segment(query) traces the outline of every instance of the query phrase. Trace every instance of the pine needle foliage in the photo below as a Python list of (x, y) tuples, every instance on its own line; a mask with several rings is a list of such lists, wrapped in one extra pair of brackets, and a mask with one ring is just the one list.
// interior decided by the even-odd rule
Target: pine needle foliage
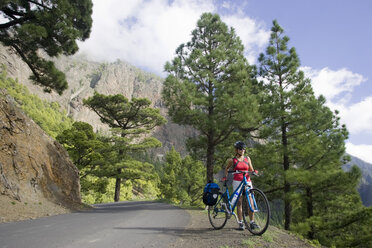
[(132, 98), (130, 102), (125, 96), (119, 94), (115, 95), (105, 95), (95, 92), (93, 96), (83, 100), (84, 104), (96, 113), (100, 117), (101, 121), (110, 127), (112, 135), (102, 139), (106, 144), (104, 150), (106, 164), (101, 168), (102, 175), (111, 178), (115, 178), (116, 182), (114, 200), (119, 202), (121, 184), (122, 180), (139, 179), (154, 179), (154, 166), (149, 163), (136, 160), (131, 154), (153, 147), (159, 147), (162, 145), (160, 141), (153, 137), (145, 137), (149, 132), (156, 127), (164, 124), (166, 120), (160, 113), (158, 109), (150, 107), (151, 102), (145, 98)]
[(190, 139), (187, 143), (188, 148), (198, 160), (206, 160), (207, 175), (205, 180), (209, 181), (213, 180), (213, 173), (216, 160), (217, 149), (224, 149), (230, 136), (240, 128), (249, 129), (254, 126), (259, 116), (257, 110), (257, 102), (252, 90), (252, 82), (254, 78), (255, 71), (254, 67), (250, 66), (244, 56), (244, 48), (234, 29), (223, 23), (217, 14), (204, 13), (198, 21), (197, 26), (192, 32), (191, 41), (180, 45), (176, 50), (176, 56), (172, 61), (165, 64), (165, 71), (169, 74), (165, 80), (162, 95), (165, 104), (168, 108), (168, 114), (175, 123), (191, 126), (200, 132), (200, 136)]
[[(264, 141), (256, 145), (253, 157), (265, 173), (265, 178), (261, 180), (260, 185), (269, 196), (271, 200), (277, 199), (283, 202), (284, 224), (285, 229), (295, 231), (311, 239), (318, 240), (323, 244), (328, 246), (337, 245), (337, 247), (364, 246), (357, 240), (370, 241), (371, 226), (370, 210), (363, 207), (358, 193), (356, 189), (361, 176), (360, 170), (355, 167), (349, 172), (344, 172), (341, 167), (345, 162), (345, 141), (348, 137), (346, 126), (339, 124), (338, 111), (332, 112), (325, 104), (324, 96), (315, 97), (312, 89), (311, 82), (299, 69), (300, 63), (295, 49), (288, 47), (289, 38), (284, 35), (284, 31), (277, 21), (273, 21), (270, 40), (265, 54), (261, 54), (259, 58), (259, 72), (263, 80), (259, 85), (264, 94), (260, 95), (260, 109), (263, 119), (262, 125), (257, 132), (257, 137)], [(366, 219), (360, 218), (365, 215)]]
[(55, 57), (61, 54), (68, 55), (72, 55), (78, 51), (78, 47), (76, 40), (84, 41), (88, 38), (91, 30), (92, 18), (91, 19), (93, 5), (91, 0), (49, 0), (45, 1), (37, 0), (33, 1), (29, 0), (4, 0), (0, 2), (0, 14), (6, 21), (0, 24), (0, 42), (18, 54), (31, 70), (33, 75), (30, 78), (34, 83), (44, 88), (47, 93), (53, 90), (60, 94), (65, 90), (68, 86), (64, 73), (60, 71), (55, 67), (54, 63), (40, 56), (39, 50), (44, 52), (51, 57)]
[(54, 138), (65, 130), (71, 127), (74, 121), (69, 117), (67, 115), (66, 111), (61, 108), (57, 102), (50, 102), (45, 100), (41, 100), (37, 95), (31, 94), (27, 88), (13, 79), (8, 77), (4, 65), (0, 69), (0, 88), (6, 90), (6, 93), (13, 97), (25, 113), (28, 116), (34, 121), (50, 136)]

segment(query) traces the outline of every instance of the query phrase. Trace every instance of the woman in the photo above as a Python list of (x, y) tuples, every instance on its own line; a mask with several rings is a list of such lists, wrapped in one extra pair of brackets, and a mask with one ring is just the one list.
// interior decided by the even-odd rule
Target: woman
[[(226, 180), (227, 175), (230, 168), (234, 171), (254, 171), (251, 160), (248, 156), (244, 156), (246, 146), (244, 142), (238, 141), (234, 144), (235, 150), (235, 157), (229, 160), (226, 167), (225, 172), (225, 177), (221, 180)], [(237, 204), (237, 212), (239, 223), (239, 230), (244, 230), (245, 226), (244, 225), (242, 214), (242, 198), (241, 196)], [(243, 174), (239, 173), (234, 174), (233, 183), (233, 192), (238, 187), (243, 179)], [(250, 226), (252, 230), (258, 227), (254, 221), (254, 217), (253, 213), (249, 210), (250, 221), (251, 219)], [(249, 175), (246, 175), (247, 181), (251, 186), (251, 181)]]

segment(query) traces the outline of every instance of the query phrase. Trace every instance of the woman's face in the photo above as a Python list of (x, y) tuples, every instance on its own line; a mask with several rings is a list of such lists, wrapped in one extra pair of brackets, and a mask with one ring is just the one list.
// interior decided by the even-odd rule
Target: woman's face
[(236, 149), (236, 153), (242, 156), (243, 154), (244, 156), (245, 149)]

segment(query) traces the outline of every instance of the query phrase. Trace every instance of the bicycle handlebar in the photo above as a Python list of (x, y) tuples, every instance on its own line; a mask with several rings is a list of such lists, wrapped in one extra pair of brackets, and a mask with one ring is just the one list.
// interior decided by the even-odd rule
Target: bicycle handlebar
[(257, 170), (253, 171), (243, 171), (238, 170), (234, 171), (228, 171), (228, 173), (236, 174), (240, 174), (245, 173), (251, 175), (257, 176), (259, 175)]
[[(238, 170), (234, 171), (228, 171), (228, 173), (235, 174), (242, 174), (242, 173), (255, 176), (259, 176), (258, 172), (257, 170), (253, 171), (243, 171)], [(225, 182), (226, 185), (227, 180), (226, 176), (225, 178), (224, 176), (222, 179), (221, 177), (221, 182)]]

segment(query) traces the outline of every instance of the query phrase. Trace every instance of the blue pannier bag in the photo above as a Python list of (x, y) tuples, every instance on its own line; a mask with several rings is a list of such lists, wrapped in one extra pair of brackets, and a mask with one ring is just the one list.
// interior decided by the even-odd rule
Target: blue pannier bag
[(216, 204), (220, 188), (219, 188), (218, 184), (214, 183), (207, 183), (204, 189), (203, 198), (203, 203), (209, 206), (212, 206)]

